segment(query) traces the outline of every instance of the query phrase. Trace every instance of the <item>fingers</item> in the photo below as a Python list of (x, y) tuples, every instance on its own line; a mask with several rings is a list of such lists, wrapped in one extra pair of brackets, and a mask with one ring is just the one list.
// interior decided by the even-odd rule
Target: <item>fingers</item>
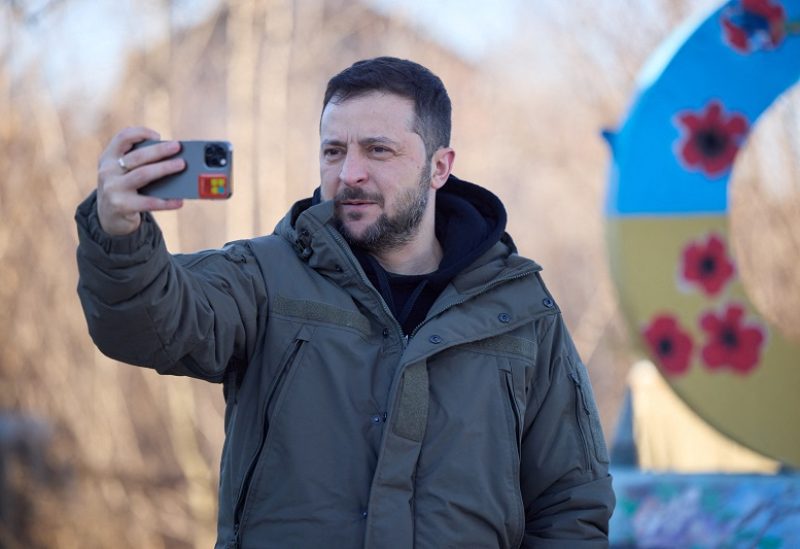
[(123, 173), (131, 170), (140, 165), (153, 162), (161, 159), (170, 154), (175, 154), (180, 150), (180, 146), (177, 142), (161, 143), (154, 145), (154, 149), (150, 147), (143, 147), (144, 154), (131, 150), (135, 144), (145, 140), (159, 140), (160, 136), (157, 131), (144, 127), (130, 127), (124, 129), (113, 136), (108, 145), (100, 156), (98, 164), (98, 172), (112, 174), (114, 169)]
[(98, 165), (98, 189), (136, 190), (161, 177), (178, 172), (186, 167), (182, 159), (168, 159), (180, 151), (180, 143), (176, 141), (163, 142), (131, 150), (135, 144), (147, 139), (157, 140), (160, 136), (153, 130), (143, 127), (130, 127), (119, 132), (113, 137), (101, 156)]
[(159, 140), (160, 136), (158, 132), (149, 128), (143, 127), (128, 127), (117, 133), (111, 140), (102, 155), (101, 160), (106, 157), (117, 158), (130, 151), (134, 144), (146, 140)]
[(124, 171), (132, 171), (138, 167), (156, 162), (167, 158), (180, 152), (181, 146), (179, 141), (167, 141), (146, 146), (130, 151), (118, 157), (117, 162), (121, 167), (124, 163)]
[(179, 172), (186, 167), (183, 158), (173, 158), (180, 150), (180, 143), (175, 141), (154, 144), (131, 150), (135, 144), (147, 139), (159, 140), (158, 133), (148, 128), (140, 127), (133, 127), (122, 130), (113, 137), (101, 156), (98, 167), (98, 184), (97, 201), (98, 215), (102, 228), (108, 233), (114, 235), (129, 234), (137, 229), (141, 221), (140, 212), (177, 209), (182, 206), (182, 200), (168, 200), (140, 195), (138, 189), (164, 176)]
[[(131, 160), (132, 153), (122, 157), (129, 171), (123, 171), (118, 161), (108, 162), (100, 168), (100, 173), (103, 187), (114, 187), (120, 189), (135, 191), (144, 186), (164, 176), (179, 172), (185, 168), (185, 161), (181, 158), (170, 158), (152, 163), (138, 164), (133, 164), (136, 160)], [(145, 148), (155, 148), (155, 146)]]

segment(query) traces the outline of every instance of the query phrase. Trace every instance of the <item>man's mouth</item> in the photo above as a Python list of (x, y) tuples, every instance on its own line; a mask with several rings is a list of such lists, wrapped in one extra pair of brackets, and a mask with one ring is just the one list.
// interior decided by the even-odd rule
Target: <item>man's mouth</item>
[(346, 201), (341, 201), (340, 204), (346, 206), (364, 206), (374, 204), (376, 203), (370, 201), (354, 200), (344, 200)]

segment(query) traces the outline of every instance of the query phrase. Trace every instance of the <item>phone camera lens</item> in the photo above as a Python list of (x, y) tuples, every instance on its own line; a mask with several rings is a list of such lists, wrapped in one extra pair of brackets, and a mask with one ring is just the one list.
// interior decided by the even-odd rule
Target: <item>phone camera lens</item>
[(227, 148), (224, 145), (216, 143), (212, 143), (205, 146), (204, 154), (206, 166), (210, 168), (221, 168), (226, 166), (228, 162)]

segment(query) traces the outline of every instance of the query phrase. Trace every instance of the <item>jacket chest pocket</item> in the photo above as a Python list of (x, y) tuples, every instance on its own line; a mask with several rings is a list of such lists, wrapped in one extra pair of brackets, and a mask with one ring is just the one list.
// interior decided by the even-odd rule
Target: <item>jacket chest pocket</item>
[(304, 350), (311, 338), (313, 331), (313, 326), (304, 325), (300, 330), (292, 342), (285, 351), (280, 362), (280, 367), (273, 379), (267, 391), (266, 409), (264, 417), (266, 418), (267, 424), (279, 413), (281, 406), (291, 385), (291, 382), (296, 372), (296, 367), (300, 362)]
[(609, 459), (600, 423), (599, 416), (592, 393), (587, 370), (583, 364), (570, 361), (570, 368), (569, 375), (575, 387), (575, 409), (576, 417), (584, 447), (587, 469), (592, 471), (594, 459), (606, 465)]
[(251, 497), (252, 486), (258, 485), (260, 473), (263, 468), (263, 462), (262, 457), (269, 447), (269, 441), (271, 432), (270, 425), (280, 412), (281, 407), (291, 387), (291, 383), (301, 360), (303, 352), (311, 338), (314, 328), (304, 324), (298, 332), (282, 355), (279, 367), (267, 388), (267, 396), (259, 419), (262, 423), (260, 435), (260, 441), (257, 446), (257, 450), (251, 458), (247, 467), (234, 504), (234, 531), (238, 533), (242, 524), (246, 521)]

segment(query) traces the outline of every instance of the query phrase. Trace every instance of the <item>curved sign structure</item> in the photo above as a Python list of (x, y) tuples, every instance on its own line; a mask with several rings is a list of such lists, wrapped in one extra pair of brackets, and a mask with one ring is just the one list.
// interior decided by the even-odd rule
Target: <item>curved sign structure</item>
[(606, 211), (612, 269), (626, 317), (645, 348), (676, 392), (708, 423), (739, 442), (785, 463), (800, 466), (800, 343), (785, 340), (778, 331), (770, 327), (747, 298), (731, 251), (728, 223), (728, 180), (736, 155), (761, 113), (800, 78), (800, 0), (735, 0), (726, 3), (706, 18), (680, 30), (662, 46), (641, 75), (640, 91), (620, 130), (608, 136), (614, 153)]

